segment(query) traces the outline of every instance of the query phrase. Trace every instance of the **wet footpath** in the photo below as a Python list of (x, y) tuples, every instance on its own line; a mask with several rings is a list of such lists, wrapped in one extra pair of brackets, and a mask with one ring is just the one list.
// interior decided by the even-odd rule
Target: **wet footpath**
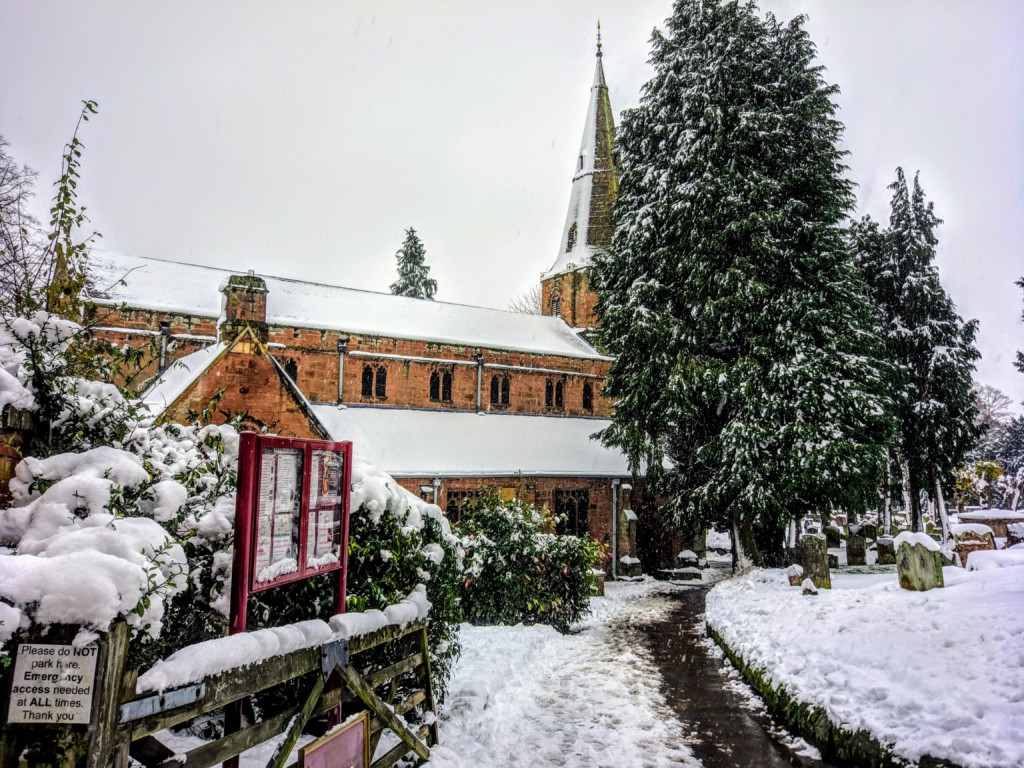
[(641, 622), (633, 627), (647, 643), (651, 659), (661, 672), (663, 696), (678, 718), (691, 731), (686, 737), (686, 743), (706, 768), (727, 768), (801, 766), (831, 768), (831, 764), (822, 761), (813, 749), (774, 725), (756, 696), (706, 637), (704, 622), (705, 599), (709, 585), (696, 585), (664, 595), (675, 605), (664, 617)]

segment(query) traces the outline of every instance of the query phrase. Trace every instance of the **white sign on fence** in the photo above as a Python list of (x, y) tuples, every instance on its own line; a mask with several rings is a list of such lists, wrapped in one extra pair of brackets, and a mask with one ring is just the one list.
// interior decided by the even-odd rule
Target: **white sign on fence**
[(15, 662), (8, 717), (8, 723), (65, 724), (89, 724), (91, 716), (93, 691), (95, 679), (98, 649), (96, 645), (78, 648), (71, 645), (37, 644), (24, 643), (19, 646)]

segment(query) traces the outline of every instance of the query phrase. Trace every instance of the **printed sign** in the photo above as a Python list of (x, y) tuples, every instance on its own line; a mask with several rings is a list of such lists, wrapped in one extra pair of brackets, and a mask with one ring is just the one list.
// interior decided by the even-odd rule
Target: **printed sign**
[(15, 663), (8, 716), (8, 723), (63, 724), (89, 724), (91, 717), (93, 690), (95, 680), (98, 648), (94, 645), (79, 648), (71, 645), (37, 644), (24, 643), (19, 646)]

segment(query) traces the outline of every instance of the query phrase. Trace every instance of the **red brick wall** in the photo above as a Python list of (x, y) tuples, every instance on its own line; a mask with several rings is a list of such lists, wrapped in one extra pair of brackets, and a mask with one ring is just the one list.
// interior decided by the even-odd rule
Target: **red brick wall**
[(552, 315), (552, 296), (557, 292), (561, 297), (561, 317), (569, 325), (576, 328), (595, 328), (601, 325), (596, 311), (597, 296), (590, 286), (590, 269), (581, 269), (554, 277), (542, 282), (542, 310), (545, 315)]
[[(312, 402), (336, 402), (338, 393), (338, 338), (349, 343), (344, 362), (344, 402), (371, 403), (397, 406), (477, 410), (477, 382), (476, 349), (471, 347), (371, 336), (351, 336), (327, 330), (271, 326), (268, 339), (271, 353), (283, 363), (293, 359), (298, 366), (297, 385)], [(602, 385), (609, 368), (608, 361), (485, 349), (481, 409), (526, 413), (611, 416), (612, 401), (602, 395)], [(169, 323), (171, 345), (166, 359), (169, 363), (212, 342), (183, 339), (180, 335), (216, 337), (215, 319), (129, 309), (122, 311), (99, 307), (97, 326), (144, 331), (159, 331), (161, 321)], [(136, 380), (140, 385), (156, 376), (160, 337), (156, 335), (137, 335), (121, 331), (101, 331), (96, 334), (119, 345), (126, 343), (135, 348), (146, 348), (148, 362)], [(367, 364), (387, 368), (387, 398), (361, 396), (362, 367)], [(433, 371), (452, 373), (453, 382), (451, 403), (430, 401), (430, 376)], [(510, 405), (490, 405), (490, 377), (510, 377)], [(564, 408), (546, 407), (546, 380), (563, 381)], [(583, 387), (588, 381), (593, 389), (593, 409), (583, 409)], [(437, 359), (449, 362), (397, 359), (386, 355)], [(488, 367), (494, 365), (518, 368)]]
[[(588, 521), (591, 537), (597, 541), (606, 544), (610, 555), (612, 503), (612, 478), (563, 478), (514, 476), (510, 477), (472, 478), (441, 478), (438, 501), (441, 508), (446, 509), (448, 505), (448, 492), (453, 491), (466, 491), (499, 492), (504, 490), (533, 505), (555, 510), (555, 490), (587, 489), (589, 498)], [(622, 503), (628, 498), (620, 489), (617, 532), (619, 556), (637, 556), (630, 540)], [(397, 482), (412, 493), (429, 501), (433, 500), (432, 493), (421, 494), (420, 488), (432, 485), (430, 478), (396, 478)]]
[(232, 350), (222, 356), (164, 416), (167, 421), (187, 423), (189, 411), (201, 413), (222, 388), (223, 396), (215, 403), (210, 422), (222, 423), (235, 414), (250, 414), (252, 418), (243, 422), (253, 428), (266, 426), (275, 434), (292, 437), (319, 438), (323, 436), (312, 429), (308, 418), (282, 380), (272, 363), (258, 354)]

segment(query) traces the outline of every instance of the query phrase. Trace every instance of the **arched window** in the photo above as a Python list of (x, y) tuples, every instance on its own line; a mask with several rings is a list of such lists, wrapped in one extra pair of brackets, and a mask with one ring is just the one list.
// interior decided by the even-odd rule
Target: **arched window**
[(506, 406), (510, 404), (510, 377), (504, 376), (501, 382), (501, 404)]
[(582, 405), (584, 410), (589, 411), (593, 411), (593, 387), (591, 383), (585, 382), (583, 386)]
[(492, 376), (490, 383), (490, 402), (493, 406), (499, 404), (500, 400), (500, 382), (498, 376)]
[(577, 224), (574, 222), (569, 228), (567, 236), (566, 254), (572, 251), (577, 241)]
[(556, 293), (552, 295), (551, 302), (551, 312), (552, 316), (557, 317), (561, 317), (561, 298), (560, 294)]
[(372, 366), (368, 364), (363, 367), (361, 382), (361, 393), (363, 397), (373, 397), (374, 371)]
[(452, 399), (452, 373), (449, 371), (445, 371), (442, 376), (442, 383), (441, 398), (443, 402), (451, 403)]
[(375, 397), (380, 398), (386, 398), (387, 378), (387, 372), (385, 366), (379, 366), (376, 371), (375, 384)]
[(554, 384), (552, 380), (548, 379), (545, 385), (545, 406), (549, 408), (553, 407), (554, 403)]
[(555, 407), (559, 409), (564, 408), (564, 385), (562, 381), (558, 381), (555, 385)]
[(434, 402), (438, 402), (440, 399), (440, 377), (438, 371), (433, 371), (430, 376), (429, 391), (429, 399)]
[(293, 382), (297, 382), (298, 364), (295, 359), (288, 359), (284, 366), (285, 373)]

